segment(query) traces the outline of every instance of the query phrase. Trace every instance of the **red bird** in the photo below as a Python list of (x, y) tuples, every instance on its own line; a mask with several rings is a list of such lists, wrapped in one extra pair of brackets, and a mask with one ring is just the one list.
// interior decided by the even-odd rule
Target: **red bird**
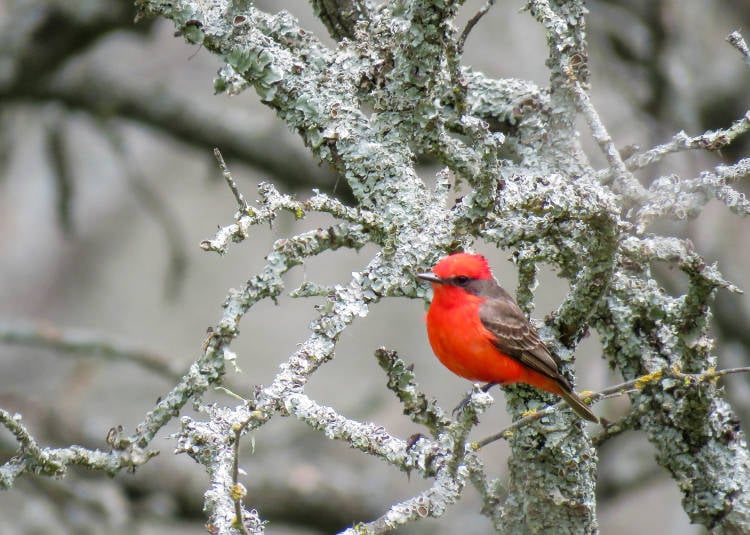
[(427, 315), (427, 332), (432, 349), (440, 361), (455, 374), (470, 380), (498, 384), (525, 383), (562, 397), (580, 417), (593, 422), (600, 421), (571, 388), (570, 383), (560, 374), (559, 361), (550, 352), (513, 298), (494, 279), (486, 259), (482, 255), (459, 253), (441, 259), (430, 273), (419, 274), (418, 277), (432, 283), (434, 296)]

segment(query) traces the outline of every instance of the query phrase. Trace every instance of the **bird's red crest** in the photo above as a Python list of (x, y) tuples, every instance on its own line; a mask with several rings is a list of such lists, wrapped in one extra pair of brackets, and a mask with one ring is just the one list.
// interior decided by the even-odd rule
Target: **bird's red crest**
[(461, 275), (476, 279), (488, 279), (492, 278), (491, 272), (487, 261), (484, 256), (476, 254), (460, 253), (455, 253), (440, 260), (432, 270), (434, 274), (443, 279)]

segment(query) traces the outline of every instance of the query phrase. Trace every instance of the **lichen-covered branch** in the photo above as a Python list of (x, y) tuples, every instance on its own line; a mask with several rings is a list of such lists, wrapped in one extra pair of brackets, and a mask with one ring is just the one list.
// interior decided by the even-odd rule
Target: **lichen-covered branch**
[(744, 38), (739, 31), (732, 31), (727, 37), (727, 41), (739, 51), (745, 59), (746, 63), (750, 66), (750, 49), (747, 44)]
[[(354, 194), (351, 206), (316, 191), (304, 201), (278, 191), (271, 183), (260, 184), (258, 203), (248, 204), (222, 158), (219, 165), (239, 206), (234, 221), (200, 244), (204, 250), (222, 253), (286, 210), (299, 220), (316, 211), (333, 217), (333, 224), (275, 240), (262, 269), (226, 297), (223, 311), (192, 366), (131, 433), (113, 432), (111, 453), (85, 452), (79, 463), (111, 473), (146, 462), (156, 434), (190, 402), (201, 406), (199, 416), (182, 416), (176, 451), (188, 454), (206, 469), (210, 483), (204, 497), (211, 533), (264, 533), (264, 521), (239, 481), (238, 450), (248, 432), (262, 440), (261, 428), (273, 418), (292, 417), (331, 440), (338, 440), (395, 468), (430, 480), (423, 492), (387, 507), (379, 518), (357, 522), (346, 533), (383, 533), (421, 518), (440, 516), (461, 497), (467, 482), (479, 489), (485, 513), (498, 531), (595, 533), (598, 529), (595, 502), (598, 443), (637, 423), (655, 444), (658, 462), (670, 472), (682, 491), (689, 518), (719, 532), (741, 532), (750, 526), (750, 466), (744, 437), (732, 409), (711, 377), (716, 364), (709, 332), (711, 300), (718, 289), (736, 290), (683, 239), (647, 233), (653, 221), (696, 216), (710, 197), (719, 199), (738, 215), (746, 215), (750, 206), (731, 184), (748, 176), (749, 159), (702, 172), (695, 178), (657, 178), (645, 189), (631, 172), (676, 150), (730, 140), (748, 128), (746, 118), (718, 134), (675, 141), (634, 158), (623, 159), (590, 99), (584, 7), (581, 1), (530, 0), (526, 8), (547, 32), (549, 88), (517, 80), (493, 80), (460, 65), (462, 39), (454, 25), (461, 3), (420, 0), (374, 5), (366, 0), (312, 2), (338, 46), (330, 49), (286, 12), (267, 13), (244, 1), (136, 0), (141, 14), (168, 17), (188, 42), (202, 46), (225, 63), (214, 83), (217, 90), (234, 94), (252, 87), (286, 126), (298, 133), (313, 155), (338, 171)], [(471, 247), (478, 238), (510, 251), (521, 267), (519, 300), (531, 312), (538, 263), (551, 265), (571, 284), (568, 294), (539, 329), (573, 383), (573, 352), (591, 327), (602, 337), (605, 355), (623, 376), (635, 409), (596, 444), (573, 413), (546, 408), (554, 398), (524, 386), (506, 387), (508, 406), (517, 422), (503, 433), (512, 447), (508, 489), (487, 474), (468, 435), (492, 397), (477, 389), (454, 420), (418, 386), (414, 372), (393, 351), (377, 350), (376, 356), (407, 415), (429, 433), (404, 440), (377, 424), (354, 420), (312, 398), (305, 390), (317, 370), (336, 357), (353, 358), (336, 351), (341, 334), (385, 298), (424, 298), (428, 290), (414, 278), (446, 253)], [(295, 297), (322, 296), (309, 330), (269, 384), (241, 393), (237, 406), (199, 405), (208, 387), (222, 383), (226, 365), (236, 358), (232, 345), (244, 317), (260, 300), (277, 298), (285, 289), (283, 275), (309, 258), (338, 248), (357, 249), (373, 244), (378, 250), (348, 279), (326, 288), (311, 281), (290, 293)], [(17, 419), (1, 413), (2, 422), (15, 436), (25, 463), (46, 474), (61, 471), (60, 455), (75, 455), (74, 447), (58, 451), (41, 449)], [(667, 295), (650, 272), (652, 262), (674, 263), (689, 279), (685, 295)], [(574, 127), (580, 111), (608, 161), (608, 170), (596, 172), (588, 162)], [(431, 155), (444, 165), (431, 192), (413, 164), (418, 155)], [(17, 465), (6, 464), (2, 482), (12, 483)]]
[(450, 420), (434, 399), (429, 399), (426, 394), (420, 391), (415, 379), (414, 373), (404, 361), (398, 357), (396, 353), (380, 347), (375, 353), (376, 358), (388, 377), (387, 387), (394, 392), (404, 407), (404, 414), (408, 415), (415, 423), (424, 425), (433, 433), (437, 433), (439, 429), (451, 424)]
[[(750, 373), (750, 367), (740, 367), (715, 370), (710, 369), (702, 373), (691, 374), (682, 372), (674, 368), (656, 371), (625, 382), (608, 387), (596, 392), (585, 391), (579, 394), (588, 402), (595, 403), (602, 400), (631, 394), (649, 385), (665, 380), (670, 381), (678, 379), (690, 384), (695, 385), (705, 382), (711, 382), (727, 375), (741, 373)], [(473, 449), (480, 449), (498, 440), (509, 440), (516, 430), (557, 411), (564, 409), (567, 405), (564, 400), (540, 410), (531, 411), (500, 431), (492, 435), (473, 443)], [(604, 431), (593, 438), (594, 445), (598, 446), (607, 440), (632, 427), (634, 417), (639, 413), (631, 412), (619, 422), (603, 422), (605, 427)]]
[[(750, 131), (750, 110), (743, 117), (737, 120), (728, 128), (705, 132), (696, 136), (689, 136), (683, 131), (676, 133), (670, 141), (643, 152), (634, 154), (625, 160), (625, 164), (628, 170), (633, 171), (645, 168), (650, 165), (659, 162), (670, 154), (687, 150), (707, 150), (716, 151), (730, 144), (739, 136)], [(605, 180), (609, 178), (612, 170), (605, 170), (598, 173), (600, 179)]]
[(639, 208), (635, 219), (640, 229), (644, 228), (651, 222), (658, 218), (668, 217), (674, 219), (681, 220), (697, 216), (708, 201), (714, 198), (724, 203), (732, 212), (743, 216), (750, 213), (750, 203), (744, 194), (731, 187), (731, 183), (750, 176), (750, 158), (745, 158), (730, 166), (722, 165), (711, 171), (705, 171), (697, 178), (683, 179), (675, 175), (660, 177), (653, 181), (650, 187), (649, 201)]
[(370, 522), (359, 524), (341, 533), (344, 535), (358, 535), (362, 534), (373, 535), (387, 533), (402, 525), (428, 517), (439, 517), (444, 514), (447, 508), (459, 499), (468, 475), (468, 470), (462, 467), (458, 477), (453, 473), (448, 473), (448, 466), (441, 466), (435, 475), (435, 482), (430, 488), (416, 496), (395, 504), (381, 517)]
[(611, 173), (614, 178), (613, 185), (615, 191), (621, 194), (635, 204), (642, 202), (646, 199), (646, 192), (624, 163), (619, 151), (616, 147), (613, 140), (592, 104), (589, 96), (573, 74), (572, 67), (568, 67), (567, 72), (570, 78), (569, 83), (574, 95), (591, 131), (592, 136), (599, 146), (607, 160)]
[[(530, 112), (545, 121), (527, 131), (530, 135), (510, 141), (520, 148), (543, 138), (545, 151), (542, 158), (523, 150), (525, 158), (518, 170), (498, 165), (503, 138), (493, 137), (488, 127), (464, 115), (463, 101), (481, 116), (517, 121), (517, 116), (480, 105), (481, 99), (470, 91), (454, 100), (424, 97), (451, 94), (447, 84), (456, 81), (454, 36), (447, 24), (456, 12), (454, 7), (410, 3), (407, 9), (370, 11), (358, 18), (357, 39), (371, 44), (352, 56), (346, 46), (330, 52), (306, 32), (300, 31), (286, 14), (269, 15), (250, 8), (237, 15), (223, 14), (230, 6), (219, 2), (215, 11), (203, 11), (191, 3), (142, 2), (150, 11), (172, 17), (189, 41), (200, 43), (228, 62), (217, 83), (219, 88), (236, 92), (251, 84), (291, 127), (298, 131), (316, 156), (337, 166), (350, 184), (362, 212), (339, 211), (338, 216), (353, 223), (369, 216), (366, 239), (381, 246), (383, 251), (346, 285), (335, 287), (309, 338), (290, 359), (272, 384), (261, 390), (248, 403), (257, 416), (247, 427), (256, 428), (278, 411), (288, 410), (288, 400), (300, 393), (313, 371), (333, 356), (337, 335), (381, 298), (393, 295), (421, 296), (407, 274), (435, 260), (436, 252), (468, 244), (466, 233), (480, 232), (485, 238), (517, 251), (528, 262), (553, 262), (573, 283), (572, 292), (545, 334), (567, 358), (588, 324), (606, 326), (597, 314), (606, 295), (617, 293), (618, 270), (623, 267), (620, 245), (632, 222), (621, 219), (623, 198), (618, 189), (610, 190), (587, 165), (574, 136), (575, 107), (582, 106), (619, 175), (630, 177), (584, 93), (588, 79), (582, 5), (576, 2), (557, 4), (539, 1), (528, 4), (531, 12), (548, 29), (552, 92), (549, 106), (542, 91), (537, 96), (541, 105)], [(586, 532), (597, 529), (593, 511), (594, 451), (579, 428), (561, 416), (550, 428), (519, 433), (515, 440), (509, 503), (488, 514), (518, 527), (530, 520), (560, 526), (573, 521)], [(449, 211), (439, 207), (442, 198), (429, 195), (411, 167), (412, 147), (435, 155), (454, 172), (475, 188)], [(249, 211), (204, 247), (221, 251), (230, 240), (244, 239), (250, 225), (267, 216)], [(549, 464), (564, 460), (573, 479), (553, 484)], [(352, 37), (353, 24), (330, 20), (333, 35)], [(498, 88), (467, 72), (463, 74), (475, 91)], [(548, 488), (557, 485), (572, 491), (568, 499), (549, 501)], [(541, 454), (525, 455), (544, 434), (554, 436)], [(368, 119), (360, 113), (359, 100), (369, 103), (377, 112)], [(290, 200), (272, 196), (293, 211), (306, 209)], [(455, 140), (445, 134), (452, 129), (466, 135), (467, 142)], [(525, 396), (510, 398), (513, 410), (521, 410)], [(696, 293), (692, 301), (709, 298), (710, 292)], [(701, 308), (692, 305), (684, 310), (695, 316)], [(565, 504), (586, 504), (585, 508), (558, 507)], [(317, 416), (307, 422), (325, 427)], [(420, 64), (420, 75), (415, 77), (412, 65)], [(398, 139), (408, 131), (408, 145)], [(513, 511), (525, 511), (523, 521)], [(418, 105), (409, 98), (420, 94)], [(440, 428), (433, 416), (434, 432)]]
[[(718, 287), (733, 288), (719, 274), (714, 266), (706, 265), (690, 246), (675, 238), (639, 238), (631, 237), (623, 245), (621, 263), (625, 268), (615, 273), (610, 294), (600, 305), (595, 325), (602, 338), (605, 350), (627, 380), (673, 366), (692, 373), (704, 373), (715, 366), (715, 358), (710, 354), (712, 343), (707, 333), (709, 314), (708, 301)], [(638, 419), (638, 426), (646, 432), (657, 449), (657, 461), (673, 475), (683, 493), (683, 506), (692, 520), (720, 533), (742, 532), (750, 523), (750, 497), (749, 490), (750, 461), (744, 436), (739, 429), (737, 419), (720, 390), (713, 383), (701, 383), (695, 387), (679, 377), (640, 389), (631, 396)], [(689, 276), (690, 288), (687, 294), (677, 297), (666, 295), (649, 275), (652, 260), (674, 262)]]
[(159, 452), (145, 451), (134, 448), (130, 449), (126, 455), (113, 455), (108, 452), (88, 449), (77, 445), (61, 448), (41, 447), (23, 424), (21, 414), (12, 414), (0, 408), (0, 424), (12, 433), (19, 445), (19, 450), (15, 456), (0, 465), (0, 489), (7, 489), (12, 487), (18, 477), (29, 472), (50, 477), (63, 477), (71, 464), (113, 475), (124, 467), (134, 467), (146, 462)]

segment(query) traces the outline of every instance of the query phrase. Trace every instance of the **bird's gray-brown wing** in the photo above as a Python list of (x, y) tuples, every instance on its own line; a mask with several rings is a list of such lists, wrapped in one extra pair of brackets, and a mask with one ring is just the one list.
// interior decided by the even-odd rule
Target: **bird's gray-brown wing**
[(586, 404), (572, 389), (569, 382), (559, 373), (559, 361), (550, 353), (534, 328), (527, 320), (523, 312), (508, 293), (492, 281), (485, 281), (475, 294), (487, 296), (479, 309), (480, 318), (485, 328), (492, 333), (494, 346), (500, 351), (524, 365), (554, 380), (562, 389), (558, 392), (580, 417), (593, 422), (600, 422), (597, 417)]
[(532, 369), (559, 382), (567, 383), (559, 371), (559, 363), (550, 353), (534, 328), (528, 321), (520, 308), (509, 294), (500, 287), (496, 287), (490, 296), (480, 306), (479, 315), (483, 325), (494, 335), (493, 343), (500, 351)]

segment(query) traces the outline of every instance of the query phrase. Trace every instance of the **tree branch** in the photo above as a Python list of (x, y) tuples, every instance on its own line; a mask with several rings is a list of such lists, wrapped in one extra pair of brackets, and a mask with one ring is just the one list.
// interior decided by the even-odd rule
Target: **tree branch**
[(181, 370), (176, 367), (173, 361), (155, 353), (135, 348), (121, 341), (113, 341), (92, 333), (69, 329), (63, 329), (50, 325), (36, 325), (0, 323), (0, 343), (48, 349), (67, 354), (100, 357), (106, 359), (127, 361), (132, 362), (169, 380), (178, 380), (181, 376)]

